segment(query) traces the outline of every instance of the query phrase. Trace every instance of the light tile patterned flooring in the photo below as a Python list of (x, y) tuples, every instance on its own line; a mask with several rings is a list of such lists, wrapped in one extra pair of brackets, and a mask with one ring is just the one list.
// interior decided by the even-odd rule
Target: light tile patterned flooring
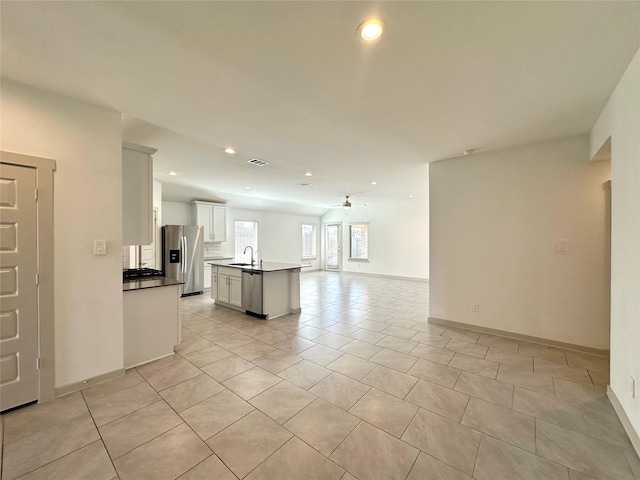
[(128, 371), (125, 376), (51, 401), (2, 415), (3, 479), (236, 479), (357, 479), (598, 480), (639, 480), (640, 463), (604, 392), (608, 377), (608, 359), (459, 329), (448, 329), (427, 323), (428, 284), (419, 282), (313, 271), (302, 276), (302, 313), (265, 322), (215, 305), (203, 295), (182, 300), (183, 341), (174, 355)]

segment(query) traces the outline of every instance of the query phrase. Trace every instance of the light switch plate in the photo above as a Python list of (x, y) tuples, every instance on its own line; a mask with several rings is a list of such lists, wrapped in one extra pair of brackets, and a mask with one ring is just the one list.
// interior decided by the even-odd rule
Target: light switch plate
[(94, 255), (107, 255), (107, 241), (105, 240), (94, 240)]
[(566, 253), (569, 249), (569, 240), (567, 239), (559, 239), (556, 244), (557, 251), (560, 253)]

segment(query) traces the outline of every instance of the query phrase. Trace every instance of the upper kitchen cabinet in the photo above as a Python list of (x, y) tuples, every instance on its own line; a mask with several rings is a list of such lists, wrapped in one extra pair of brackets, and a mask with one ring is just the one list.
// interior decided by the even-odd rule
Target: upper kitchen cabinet
[(123, 245), (150, 245), (153, 241), (153, 162), (152, 155), (158, 150), (134, 144), (122, 143), (122, 177)]
[(194, 201), (192, 204), (192, 223), (203, 227), (204, 233), (204, 242), (208, 243), (227, 242), (226, 221), (226, 207), (222, 205), (208, 202)]

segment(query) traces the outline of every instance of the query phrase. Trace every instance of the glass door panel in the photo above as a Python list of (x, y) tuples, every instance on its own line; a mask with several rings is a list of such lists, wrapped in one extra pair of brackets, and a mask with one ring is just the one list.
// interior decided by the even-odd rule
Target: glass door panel
[(340, 256), (341, 252), (340, 243), (340, 224), (327, 224), (325, 227), (325, 269), (327, 270), (340, 271)]

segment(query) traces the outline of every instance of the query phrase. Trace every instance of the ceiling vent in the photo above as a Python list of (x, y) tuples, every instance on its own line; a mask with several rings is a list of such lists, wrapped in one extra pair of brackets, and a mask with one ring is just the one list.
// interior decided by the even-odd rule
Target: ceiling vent
[(254, 158), (247, 160), (247, 163), (257, 166), (261, 167), (269, 164), (269, 162), (257, 158)]
[(312, 184), (308, 182), (304, 182), (300, 183), (295, 184), (300, 187), (308, 187), (312, 186)]

